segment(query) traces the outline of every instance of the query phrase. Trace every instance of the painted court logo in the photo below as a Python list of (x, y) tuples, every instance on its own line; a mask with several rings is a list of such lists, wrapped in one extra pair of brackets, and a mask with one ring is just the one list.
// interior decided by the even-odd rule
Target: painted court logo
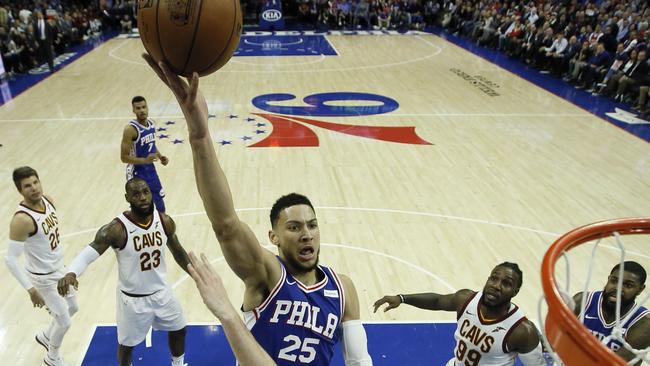
[(253, 113), (269, 121), (273, 127), (272, 132), (262, 140), (248, 146), (251, 147), (319, 147), (319, 139), (313, 129), (323, 129), (342, 134), (389, 142), (417, 145), (431, 145), (431, 143), (421, 138), (417, 135), (413, 126), (371, 126), (359, 124), (347, 124), (331, 122), (312, 117), (358, 117), (388, 113), (394, 111), (399, 107), (399, 103), (391, 98), (375, 94), (348, 92), (336, 92), (332, 93), (322, 93), (305, 96), (302, 101), (308, 106), (280, 105), (296, 98), (294, 94), (267, 94), (256, 97), (251, 101), (254, 106), (269, 113)]

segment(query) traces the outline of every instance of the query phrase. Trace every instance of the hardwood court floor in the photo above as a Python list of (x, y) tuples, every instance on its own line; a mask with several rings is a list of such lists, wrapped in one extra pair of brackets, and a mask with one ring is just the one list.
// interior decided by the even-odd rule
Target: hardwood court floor
[[(518, 262), (524, 271), (524, 286), (515, 300), (534, 319), (541, 290), (538, 268), (545, 250), (557, 235), (579, 225), (610, 218), (648, 215), (650, 204), (650, 145), (548, 92), (433, 35), (403, 36), (328, 36), (340, 56), (236, 57), (222, 70), (201, 80), (201, 88), (209, 103), (213, 138), (233, 143), (215, 146), (230, 182), (237, 208), (263, 243), (267, 243), (268, 209), (279, 195), (294, 191), (308, 195), (317, 207), (323, 245), (320, 261), (352, 277), (360, 295), (362, 319), (369, 321), (410, 321), (451, 320), (455, 316), (404, 307), (386, 314), (372, 314), (371, 303), (384, 294), (481, 288), (492, 266), (506, 260)], [(13, 168), (27, 164), (38, 170), (46, 193), (54, 197), (61, 222), (67, 263), (91, 241), (97, 229), (127, 207), (123, 197), (124, 166), (119, 159), (119, 145), (124, 124), (131, 118), (130, 97), (141, 93), (149, 100), (150, 113), (170, 138), (158, 140), (159, 149), (171, 159), (169, 166), (158, 168), (167, 196), (167, 210), (176, 220), (179, 239), (187, 249), (206, 253), (216, 264), (234, 304), (240, 304), (243, 286), (224, 263), (195, 188), (188, 142), (173, 144), (173, 139), (186, 140), (186, 129), (173, 96), (138, 57), (143, 50), (139, 39), (112, 39), (0, 108), (0, 136), (4, 145), (0, 150), (0, 237), (6, 241), (10, 217), (20, 199), (9, 176)], [(319, 147), (246, 148), (270, 134), (270, 122), (251, 113), (262, 112), (250, 103), (259, 94), (292, 93), (298, 99), (284, 103), (299, 107), (304, 96), (328, 92), (361, 92), (387, 96), (400, 103), (393, 113), (356, 117), (313, 117), (331, 123), (371, 126), (414, 126), (417, 134), (432, 145), (410, 145), (353, 136), (315, 127)], [(63, 355), (71, 365), (80, 363), (93, 324), (115, 322), (116, 259), (110, 251), (93, 264), (81, 279), (79, 298), (80, 308), (63, 346)], [(33, 335), (50, 321), (45, 311), (32, 309), (27, 295), (1, 265), (3, 300), (0, 304), (0, 358), (14, 365), (39, 365), (44, 352), (33, 341)], [(169, 258), (169, 278), (191, 322), (213, 321), (192, 284)], [(603, 249), (591, 286), (600, 289), (617, 257), (615, 250)], [(587, 256), (572, 255), (572, 292), (583, 286)], [(650, 260), (641, 240), (630, 241), (627, 248), (643, 255), (630, 255), (650, 270)], [(251, 123), (265, 123), (265, 133), (255, 134)], [(477, 87), (477, 75), (493, 92)]]

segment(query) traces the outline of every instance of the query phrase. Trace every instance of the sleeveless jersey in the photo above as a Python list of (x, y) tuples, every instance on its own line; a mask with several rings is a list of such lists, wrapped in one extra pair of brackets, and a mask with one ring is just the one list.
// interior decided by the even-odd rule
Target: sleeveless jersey
[(340, 280), (332, 269), (319, 265), (317, 270), (323, 274), (323, 280), (311, 286), (305, 286), (287, 272), (279, 257), (281, 268), (281, 277), (264, 302), (252, 310), (244, 313), (244, 320), (253, 335), (278, 366), (305, 364), (317, 366), (328, 366), (333, 356), (335, 344), (340, 340), (340, 325), (345, 304), (345, 295)]
[[(596, 292), (590, 292), (588, 295), (585, 308), (584, 324), (597, 339), (602, 342), (611, 334), (616, 322), (606, 323), (602, 311), (602, 307), (603, 295), (601, 290)], [(639, 320), (650, 313), (645, 307), (641, 306), (632, 314), (629, 313), (634, 309), (634, 305), (627, 314), (621, 314), (621, 320), (627, 319), (623, 324), (622, 330), (624, 338), (629, 329)], [(605, 345), (612, 350), (615, 351), (622, 347), (622, 343), (611, 338)]]
[(129, 220), (124, 214), (120, 214), (117, 218), (124, 227), (127, 237), (126, 242), (122, 248), (115, 250), (119, 268), (118, 286), (120, 290), (129, 294), (142, 295), (148, 295), (167, 287), (165, 277), (166, 273), (165, 248), (168, 240), (158, 211), (154, 210), (151, 222), (146, 227)]
[(523, 313), (516, 305), (512, 304), (508, 313), (499, 319), (491, 320), (482, 319), (480, 312), (480, 303), (483, 296), (483, 292), (478, 292), (471, 296), (458, 314), (458, 323), (454, 336), (456, 343), (454, 353), (456, 366), (470, 365), (493, 366), (507, 366), (515, 364), (516, 352), (510, 352), (507, 347), (507, 340), (511, 333), (520, 323), (526, 319)]
[[(131, 151), (132, 156), (140, 158), (144, 158), (158, 151), (155, 144), (155, 134), (156, 130), (154, 120), (147, 118), (148, 126), (146, 127), (134, 120), (129, 121), (129, 124), (135, 128), (137, 132), (137, 138), (132, 142)], [(155, 174), (155, 167), (153, 163), (149, 164), (128, 164), (126, 172), (127, 180), (136, 175), (142, 176), (142, 174), (148, 175)], [(136, 170), (141, 174), (136, 174)], [(146, 180), (148, 178), (142, 177)]]
[(58, 227), (59, 223), (54, 206), (43, 196), (42, 201), (46, 209), (41, 212), (20, 204), (17, 209), (16, 213), (24, 213), (30, 216), (35, 226), (35, 232), (29, 235), (24, 245), (24, 252), (26, 256), (26, 270), (35, 274), (48, 274), (56, 271), (62, 268), (64, 264), (63, 253), (60, 247), (60, 235)]
[(157, 151), (155, 143), (155, 136), (156, 130), (154, 122), (151, 118), (147, 118), (148, 126), (146, 127), (142, 125), (136, 120), (131, 120), (129, 123), (136, 129), (137, 133), (137, 137), (132, 143), (132, 147), (131, 151), (133, 156), (141, 158), (146, 157), (151, 154)]

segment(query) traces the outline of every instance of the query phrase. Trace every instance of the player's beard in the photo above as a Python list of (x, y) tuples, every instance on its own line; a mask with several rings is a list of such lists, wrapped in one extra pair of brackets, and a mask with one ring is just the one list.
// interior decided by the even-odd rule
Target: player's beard
[[(605, 294), (602, 296), (605, 296), (603, 303), (603, 307), (608, 311), (615, 311), (616, 307), (616, 301), (613, 302), (608, 300), (609, 294)], [(621, 299), (621, 310), (624, 311), (624, 309), (628, 309), (630, 307), (634, 304), (635, 298), (631, 298), (633, 299)]]
[(286, 256), (287, 260), (291, 266), (293, 268), (297, 270), (301, 273), (306, 273), (311, 271), (318, 267), (319, 259), (320, 249), (316, 254), (316, 260), (313, 265), (308, 265), (303, 262), (301, 262), (293, 257), (291, 256)]
[(131, 205), (131, 210), (136, 216), (141, 217), (147, 217), (153, 214), (154, 209), (154, 205), (152, 201), (149, 206), (146, 208), (141, 208), (137, 206)]

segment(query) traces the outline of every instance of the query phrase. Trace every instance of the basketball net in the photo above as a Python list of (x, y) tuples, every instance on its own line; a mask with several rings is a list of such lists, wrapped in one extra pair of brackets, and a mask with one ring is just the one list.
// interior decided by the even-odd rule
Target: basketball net
[[(624, 348), (631, 352), (635, 357), (627, 363), (633, 365), (642, 360), (650, 364), (650, 347), (641, 350), (635, 349), (626, 341), (625, 336), (627, 329), (623, 327), (635, 314), (640, 307), (646, 305), (650, 299), (650, 290), (646, 289), (636, 299), (633, 308), (625, 314), (621, 315), (621, 305), (624, 269), (623, 264), (626, 259), (626, 249), (618, 231), (613, 231), (609, 233), (585, 230), (587, 234), (582, 240), (572, 244), (568, 244), (561, 254), (565, 268), (565, 280), (562, 288), (554, 275), (553, 277), (554, 285), (558, 290), (566, 308), (571, 310), (578, 305), (580, 310), (578, 320), (584, 326), (585, 310), (589, 292), (602, 289), (601, 284), (592, 286), (591, 282), (596, 266), (596, 259), (599, 249), (617, 249), (620, 253), (619, 259), (618, 280), (616, 292), (615, 321), (610, 335), (600, 341), (600, 346), (607, 349), (606, 344), (613, 340), (621, 343)], [(570, 287), (572, 273), (567, 251), (583, 243), (587, 246), (592, 243), (591, 254), (584, 287), (580, 289), (583, 293), (580, 304), (574, 304)], [(544, 321), (547, 317), (543, 311), (543, 306), (546, 302), (548, 293), (545, 288), (546, 295), (542, 295), (538, 303), (538, 319), (542, 334), (542, 341), (549, 355), (553, 360), (555, 365), (574, 365), (589, 366), (590, 364), (585, 358), (571, 357), (564, 356), (564, 363), (558, 354), (554, 352), (546, 335), (546, 325)], [(601, 245), (603, 237), (613, 236), (616, 247)], [(596, 339), (593, 335), (581, 332), (583, 334), (575, 334), (573, 339), (590, 336)], [(626, 234), (646, 233), (639, 231), (622, 232)], [(619, 356), (610, 355), (623, 362)], [(596, 239), (590, 241), (588, 234)], [(553, 245), (560, 244), (561, 238)], [(578, 231), (590, 225), (574, 230)], [(611, 263), (610, 268), (615, 264)], [(611, 258), (610, 254), (607, 259)]]

